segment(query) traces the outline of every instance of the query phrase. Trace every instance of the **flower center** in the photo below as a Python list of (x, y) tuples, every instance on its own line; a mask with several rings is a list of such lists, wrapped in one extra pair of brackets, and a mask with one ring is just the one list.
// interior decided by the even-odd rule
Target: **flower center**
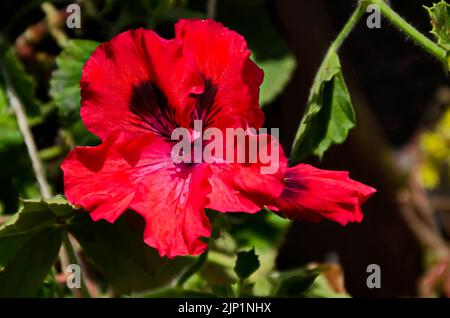
[[(167, 97), (161, 89), (152, 81), (143, 81), (139, 84), (133, 87), (132, 94), (129, 105), (130, 111), (134, 114), (133, 125), (152, 132), (170, 141), (172, 131), (176, 128), (181, 127), (180, 122), (183, 118), (177, 118), (174, 107), (170, 105)], [(189, 127), (193, 129), (194, 124), (194, 120), (201, 120), (203, 124), (203, 130), (214, 125), (214, 119), (221, 109), (215, 102), (215, 97), (217, 92), (217, 88), (209, 79), (205, 79), (205, 89), (203, 93), (198, 95), (191, 95), (195, 100), (195, 106), (188, 121), (190, 125)]]

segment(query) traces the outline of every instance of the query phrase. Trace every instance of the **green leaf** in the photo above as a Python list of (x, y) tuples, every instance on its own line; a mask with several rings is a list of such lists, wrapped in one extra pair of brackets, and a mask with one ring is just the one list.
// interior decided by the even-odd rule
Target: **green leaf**
[[(61, 243), (61, 231), (55, 228), (48, 227), (40, 231), (36, 231), (35, 235), (30, 235), (26, 236), (27, 244), (23, 246), (9, 262), (5, 268), (0, 274), (0, 297), (31, 297), (35, 296), (41, 285), (48, 273), (58, 254)], [(9, 247), (0, 245), (1, 248), (8, 248)]]
[(123, 215), (112, 225), (104, 220), (93, 222), (87, 213), (81, 213), (70, 223), (69, 230), (80, 244), (90, 261), (97, 266), (107, 279), (117, 294), (128, 294), (141, 291), (154, 289), (168, 284), (182, 272), (183, 268), (193, 261), (188, 258), (176, 258), (172, 260), (161, 258), (155, 250), (143, 242), (143, 219), (135, 213), (129, 212)]
[(320, 274), (320, 270), (316, 269), (310, 270), (301, 268), (295, 270), (280, 272), (273, 274), (276, 278), (278, 284), (278, 288), (276, 292), (276, 296), (281, 297), (298, 297), (303, 295), (313, 284), (316, 279)]
[(432, 26), (432, 30), (431, 32), (434, 36), (437, 42), (437, 44), (444, 48), (448, 52), (450, 49), (450, 4), (443, 0), (439, 1), (441, 2), (434, 3), (432, 7), (425, 7), (429, 14)]
[(239, 248), (248, 249), (254, 246), (260, 251), (271, 250), (273, 249), (281, 243), (291, 223), (288, 219), (282, 217), (266, 209), (256, 214), (239, 213), (227, 214), (227, 218), (231, 224), (230, 231)]
[[(28, 116), (35, 116), (39, 115), (39, 103), (34, 94), (35, 90), (35, 84), (32, 78), (25, 71), (23, 66), (14, 53), (12, 49), (9, 48), (4, 39), (0, 37), (0, 65), (1, 73), (0, 75), (3, 89), (7, 88), (6, 87), (5, 83), (8, 82), (23, 105), (26, 111)], [(5, 89), (0, 95), (0, 104), (7, 102), (8, 98)]]
[(301, 297), (312, 298), (346, 298), (351, 297), (347, 293), (341, 292), (336, 292), (330, 285), (325, 275), (321, 272), (316, 278), (312, 284), (302, 293)]
[(63, 294), (62, 290), (57, 281), (53, 271), (50, 271), (45, 279), (38, 292), (38, 298), (50, 298), (61, 297), (64, 295)]
[(292, 75), (296, 65), (295, 59), (292, 54), (288, 54), (278, 59), (257, 61), (259, 59), (255, 59), (258, 66), (262, 68), (264, 72), (264, 80), (261, 86), (260, 97), (260, 103), (262, 107), (269, 103), (277, 97), (283, 90), (289, 81)]
[(75, 237), (82, 247), (87, 257), (105, 276), (117, 294), (129, 294), (133, 292), (158, 288), (166, 285), (178, 277), (184, 268), (194, 260), (190, 258), (178, 258), (171, 260), (159, 257), (156, 251), (143, 242), (143, 219), (135, 213), (125, 213), (113, 224), (103, 221), (93, 222), (88, 213), (73, 207), (61, 195), (49, 200), (23, 200), (23, 208), (6, 224), (0, 228), (0, 296), (11, 296), (15, 297), (30, 296), (36, 296), (58, 253), (61, 244), (63, 231), (68, 231)]
[(344, 80), (338, 55), (334, 51), (330, 51), (325, 58), (320, 67), (312, 87), (305, 113), (302, 119), (295, 138), (291, 155), (291, 159), (295, 162), (299, 162), (310, 154), (313, 154), (321, 158), (326, 150), (333, 144), (340, 144), (344, 142), (350, 129), (354, 127), (355, 123), (355, 117), (353, 108), (348, 90)]
[(32, 208), (31, 206), (39, 207), (48, 209), (58, 218), (58, 222), (68, 219), (76, 215), (77, 209), (72, 205), (61, 195), (58, 195), (50, 199), (42, 200), (40, 202), (36, 202), (36, 200), (24, 200), (24, 207)]
[(241, 279), (246, 279), (252, 274), (259, 268), (260, 264), (258, 257), (255, 252), (254, 248), (250, 249), (252, 250), (239, 252), (237, 254), (237, 258), (236, 263), (234, 269), (236, 273), (239, 277)]
[(79, 118), (80, 103), (81, 99), (80, 94), (80, 81), (82, 73), (82, 69), (84, 65), (98, 45), (98, 42), (87, 40), (70, 40), (67, 47), (64, 49), (56, 59), (57, 69), (52, 75), (50, 82), (50, 94), (55, 100), (59, 109), (59, 113), (62, 119), (68, 121)]
[(60, 226), (59, 212), (56, 214), (53, 210), (60, 211), (59, 203), (48, 202), (35, 200), (24, 201), (21, 210), (6, 224), (0, 227), (0, 297), (29, 297), (36, 296), (38, 291), (56, 258), (60, 248), (62, 237), (62, 230)]
[(50, 82), (50, 95), (54, 98), (59, 110), (59, 115), (63, 126), (73, 133), (73, 136), (77, 144), (81, 143), (85, 144), (92, 140), (86, 138), (92, 137), (83, 126), (79, 115), (81, 98), (80, 93), (80, 81), (82, 73), (82, 69), (84, 65), (98, 45), (98, 42), (87, 40), (70, 40), (67, 47), (61, 53), (57, 58), (56, 62), (57, 66), (57, 70), (53, 72)]

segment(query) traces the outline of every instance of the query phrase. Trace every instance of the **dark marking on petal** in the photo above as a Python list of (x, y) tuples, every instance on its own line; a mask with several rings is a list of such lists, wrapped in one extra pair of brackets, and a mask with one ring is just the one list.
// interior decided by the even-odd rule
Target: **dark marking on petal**
[(107, 59), (115, 60), (115, 55), (114, 50), (111, 43), (110, 42), (106, 42), (108, 43), (105, 43), (103, 48), (104, 48), (105, 55)]
[(203, 120), (203, 127), (206, 128), (214, 124), (214, 117), (220, 112), (221, 108), (215, 104), (215, 99), (217, 92), (217, 86), (213, 84), (210, 79), (205, 79), (205, 88), (203, 93), (198, 95), (192, 95), (197, 100), (195, 109), (192, 115), (193, 120)]
[(84, 100), (89, 100), (94, 101), (98, 99), (98, 96), (95, 90), (92, 89), (90, 83), (81, 81), (80, 83), (81, 95)]
[[(130, 111), (135, 115), (133, 119), (133, 125), (152, 132), (166, 139), (170, 140), (173, 129), (180, 127), (175, 115), (175, 108), (170, 105), (167, 97), (161, 89), (151, 80), (143, 81), (137, 85), (133, 86), (132, 93), (130, 100), (129, 107)], [(204, 93), (190, 96), (196, 100), (195, 107), (191, 116), (191, 129), (195, 120), (203, 120), (203, 129), (210, 127), (214, 124), (214, 119), (220, 112), (222, 108), (215, 103), (215, 97), (217, 93), (217, 86), (212, 83), (210, 79), (205, 79), (205, 88)]]
[(285, 178), (284, 182), (285, 184), (285, 188), (284, 188), (282, 196), (286, 198), (287, 199), (295, 199), (302, 192), (307, 190), (307, 185), (301, 182), (300, 180), (296, 179)]
[(131, 112), (135, 115), (137, 120), (134, 124), (144, 129), (149, 130), (161, 136), (170, 140), (172, 130), (179, 126), (175, 119), (175, 114), (173, 108), (169, 106), (167, 97), (155, 83), (149, 80), (150, 81), (144, 81), (133, 87), (129, 107)]

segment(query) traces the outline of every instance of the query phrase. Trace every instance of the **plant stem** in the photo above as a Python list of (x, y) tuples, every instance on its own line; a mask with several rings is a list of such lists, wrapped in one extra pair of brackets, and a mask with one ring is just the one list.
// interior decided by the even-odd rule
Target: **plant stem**
[(183, 274), (178, 281), (177, 284), (178, 287), (182, 287), (187, 280), (193, 275), (201, 269), (205, 263), (208, 257), (208, 250), (207, 250), (202, 254), (201, 254), (193, 265), (184, 273)]
[(68, 38), (63, 30), (61, 21), (60, 17), (60, 13), (52, 4), (48, 2), (43, 2), (41, 7), (44, 12), (46, 16), (45, 19), (50, 33), (60, 47), (63, 48), (67, 47), (68, 43)]
[[(345, 40), (354, 28), (365, 12), (366, 6), (365, 1), (360, 1), (351, 16), (337, 36), (335, 40), (331, 44), (315, 76), (314, 82), (317, 82), (318, 78), (322, 72), (322, 68), (326, 67), (327, 63), (324, 62), (328, 60), (330, 54), (337, 53), (340, 48)], [(311, 93), (312, 95), (312, 90)]]
[(37, 149), (34, 138), (31, 131), (24, 108), (16, 94), (9, 80), (8, 74), (4, 71), (4, 77), (6, 81), (7, 87), (7, 93), (10, 103), (11, 107), (16, 115), (18, 125), (21, 133), (24, 139), (36, 178), (39, 185), (42, 196), (47, 199), (52, 197), (51, 189), (48, 183), (45, 175), (45, 171), (42, 163), (39, 157)]
[(356, 8), (353, 13), (340, 32), (329, 48), (329, 52), (332, 51), (338, 51), (344, 41), (350, 33), (354, 28), (363, 15), (364, 15), (366, 6), (362, 3), (364, 2), (359, 2)]
[(63, 154), (65, 149), (60, 145), (56, 145), (40, 150), (39, 155), (40, 159), (44, 161), (49, 160), (51, 160), (62, 155)]
[(218, 252), (210, 251), (208, 257), (208, 261), (215, 264), (228, 268), (234, 268), (235, 264), (235, 258)]
[[(38, 152), (34, 137), (31, 131), (27, 116), (23, 106), (9, 80), (9, 76), (6, 71), (2, 73), (6, 82), (7, 93), (10, 104), (16, 116), (19, 129), (24, 139), (36, 178), (40, 189), (41, 194), (44, 199), (48, 199), (53, 196), (51, 188), (47, 180), (42, 162)], [(67, 233), (64, 232), (63, 237), (63, 245), (60, 252), (60, 257), (61, 261), (66, 258), (71, 262), (69, 263), (78, 264), (77, 259), (70, 241), (68, 238)], [(83, 279), (81, 281), (81, 295), (84, 297), (90, 297), (88, 290)]]
[(447, 52), (441, 47), (420, 32), (405, 20), (398, 14), (388, 5), (386, 4), (384, 0), (362, 0), (362, 2), (367, 3), (378, 5), (383, 16), (388, 20), (398, 29), (404, 33), (414, 41), (418, 45), (431, 54), (444, 63), (446, 63), (446, 58)]
[(207, 3), (207, 18), (211, 19), (215, 19), (217, 6), (217, 0), (208, 0)]
[[(63, 231), (63, 246), (67, 254), (68, 259), (71, 265), (72, 264), (78, 264), (81, 268), (81, 266), (78, 261), (74, 250), (67, 233)], [(81, 289), (80, 287), (81, 296), (85, 298), (90, 298), (90, 295), (84, 280), (83, 277), (86, 273), (81, 273)], [(63, 267), (63, 271), (65, 270)]]

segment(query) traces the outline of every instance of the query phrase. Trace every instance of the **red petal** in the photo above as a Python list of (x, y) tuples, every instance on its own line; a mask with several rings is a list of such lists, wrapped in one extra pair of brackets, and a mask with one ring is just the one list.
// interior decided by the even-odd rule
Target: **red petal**
[(376, 192), (375, 189), (353, 180), (349, 178), (348, 172), (321, 170), (306, 164), (301, 164), (287, 169), (285, 184), (285, 189), (275, 205), (283, 215), (291, 219), (304, 219), (315, 222), (324, 219), (328, 219), (344, 225), (350, 222), (361, 222), (363, 218), (361, 206), (368, 198)]
[(91, 132), (104, 139), (113, 131), (118, 129), (142, 132), (142, 121), (130, 110), (133, 100), (137, 103), (154, 103), (156, 98), (151, 99), (148, 94), (152, 94), (152, 86), (156, 86), (167, 99), (168, 106), (173, 113), (176, 121), (180, 124), (185, 124), (183, 121), (188, 119), (188, 115), (192, 110), (194, 100), (188, 95), (203, 93), (204, 83), (197, 70), (195, 61), (190, 52), (186, 52), (178, 40), (165, 40), (152, 31), (141, 29), (127, 31), (118, 35), (108, 42), (101, 44), (92, 55), (84, 66), (81, 81), (81, 90), (82, 102), (81, 115), (84, 123)]
[(200, 238), (210, 236), (210, 224), (203, 209), (207, 202), (206, 194), (211, 190), (208, 181), (210, 173), (206, 165), (187, 166), (174, 164), (170, 156), (171, 144), (150, 133), (129, 139), (123, 132), (114, 132), (98, 147), (77, 147), (67, 157), (61, 166), (64, 172), (65, 192), (70, 202), (87, 210), (94, 220), (104, 219), (113, 223), (126, 209), (131, 208), (143, 216), (146, 221), (146, 228), (144, 234), (144, 241), (158, 250), (161, 256), (166, 255), (170, 257), (189, 254), (195, 255), (203, 252), (207, 246)]
[(197, 255), (203, 253), (208, 245), (199, 239), (211, 236), (211, 230), (209, 221), (204, 211), (207, 200), (206, 196), (210, 190), (208, 179), (210, 173), (207, 165), (200, 165), (185, 169), (180, 169), (174, 166), (156, 171), (143, 180), (131, 207), (146, 219), (146, 226), (144, 234), (144, 240), (147, 244), (156, 248), (161, 256), (166, 255), (170, 258), (179, 255)]
[[(250, 137), (268, 147), (268, 149), (262, 148), (258, 148), (259, 152), (256, 163), (217, 163), (211, 164), (212, 175), (210, 182), (212, 189), (209, 195), (210, 202), (207, 207), (214, 210), (222, 212), (239, 212), (254, 213), (263, 209), (266, 204), (274, 200), (280, 196), (284, 188), (283, 180), (285, 175), (287, 163), (283, 150), (276, 139), (270, 135), (255, 135)], [(269, 155), (273, 150), (278, 151), (278, 162), (273, 162), (275, 170), (267, 174), (263, 174), (261, 168), (270, 166), (270, 163), (262, 163), (259, 156), (262, 151), (268, 151)], [(236, 148), (233, 153), (237, 153)]]
[(70, 152), (63, 162), (61, 167), (64, 172), (64, 184), (66, 197), (72, 204), (83, 207), (87, 211), (91, 212), (91, 217), (95, 220), (104, 219), (110, 222), (114, 222), (128, 207), (134, 196), (134, 189), (136, 185), (129, 172), (129, 165), (125, 159), (121, 156), (113, 146), (115, 142), (120, 142), (122, 135), (118, 133), (113, 133), (107, 140), (100, 145), (95, 147), (77, 147)]
[(196, 59), (198, 67), (204, 78), (211, 81), (213, 86), (217, 88), (212, 112), (220, 111), (220, 115), (216, 116), (214, 123), (214, 127), (241, 127), (243, 122), (247, 122), (249, 127), (260, 128), (264, 120), (264, 115), (259, 106), (259, 88), (263, 79), (263, 71), (256, 66), (249, 58), (250, 54), (245, 39), (237, 33), (226, 28), (221, 24), (212, 20), (180, 20), (175, 26), (176, 37), (182, 41), (185, 48), (191, 50)]

